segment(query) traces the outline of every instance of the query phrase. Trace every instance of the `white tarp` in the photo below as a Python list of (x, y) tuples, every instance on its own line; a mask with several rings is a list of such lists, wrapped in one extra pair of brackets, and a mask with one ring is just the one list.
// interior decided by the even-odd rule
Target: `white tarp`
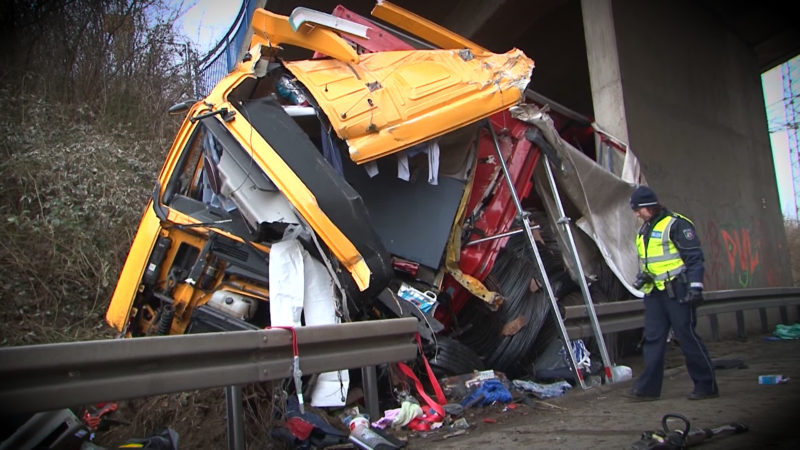
[[(585, 234), (573, 232), (584, 272), (589, 279), (597, 275), (597, 266), (591, 262), (592, 253), (598, 251), (611, 270), (632, 294), (638, 296), (643, 295), (631, 286), (638, 271), (638, 259), (634, 242), (639, 225), (629, 206), (629, 199), (635, 185), (624, 180), (600, 165), (562, 139), (556, 130), (550, 117), (534, 105), (524, 104), (511, 109), (512, 116), (535, 126), (554, 150), (556, 161), (551, 165), (562, 202), (567, 213)], [(536, 183), (549, 217), (554, 221), (559, 219), (553, 196), (542, 166), (537, 169)], [(621, 173), (629, 175), (640, 173), (638, 161), (629, 149)], [(573, 276), (577, 273), (571, 259), (565, 253), (565, 261)], [(584, 236), (590, 237), (594, 244), (588, 243)], [(561, 243), (566, 242), (561, 235)], [(562, 244), (562, 249), (570, 247)], [(561, 227), (556, 227), (561, 234)]]

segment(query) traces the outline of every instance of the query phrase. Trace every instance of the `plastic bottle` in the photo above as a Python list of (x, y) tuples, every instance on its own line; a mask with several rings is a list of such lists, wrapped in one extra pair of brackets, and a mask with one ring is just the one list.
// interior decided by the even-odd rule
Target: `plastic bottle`
[(759, 384), (766, 385), (772, 385), (784, 383), (784, 382), (789, 381), (781, 375), (759, 375), (758, 380)]
[(296, 86), (286, 77), (282, 77), (277, 81), (276, 88), (279, 95), (289, 100), (296, 105), (307, 105), (308, 103), (307, 99), (300, 89)]
[(616, 365), (611, 367), (612, 378), (612, 382), (616, 383), (632, 379), (632, 370), (630, 367), (622, 365)]
[(348, 425), (351, 431), (348, 439), (360, 448), (368, 450), (373, 450), (381, 446), (381, 448), (397, 448), (396, 446), (372, 430), (368, 419), (363, 416), (357, 416), (352, 419)]

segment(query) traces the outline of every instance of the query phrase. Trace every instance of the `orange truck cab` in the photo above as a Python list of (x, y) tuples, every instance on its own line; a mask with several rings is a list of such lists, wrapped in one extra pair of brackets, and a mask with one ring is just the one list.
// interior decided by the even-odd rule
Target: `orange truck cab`
[[(403, 45), (391, 50), (368, 51), (353, 42), (367, 40), (370, 28), (343, 28), (324, 20), (327, 15), (283, 16), (256, 9), (252, 20), (253, 38), (248, 52), (232, 72), (218, 82), (206, 99), (192, 103), (162, 167), (153, 195), (146, 207), (105, 316), (108, 323), (126, 336), (263, 328), (273, 323), (276, 312), (270, 303), (308, 284), (308, 272), (287, 279), (298, 259), (317, 271), (325, 298), (339, 321), (368, 318), (373, 300), (404, 285), (435, 299), (447, 274), (459, 272), (454, 260), (471, 197), (478, 160), (478, 141), (485, 119), (520, 103), (534, 63), (517, 49), (498, 55), (393, 5), (381, 1), (372, 13), (442, 48), (416, 49)], [(316, 57), (292, 62), (281, 59), (283, 46), (295, 46), (315, 52)], [(487, 293), (480, 281), (462, 272), (459, 277), (472, 292)], [(477, 198), (486, 197), (492, 183), (482, 183)], [(497, 170), (480, 170), (487, 177), (497, 177)]]

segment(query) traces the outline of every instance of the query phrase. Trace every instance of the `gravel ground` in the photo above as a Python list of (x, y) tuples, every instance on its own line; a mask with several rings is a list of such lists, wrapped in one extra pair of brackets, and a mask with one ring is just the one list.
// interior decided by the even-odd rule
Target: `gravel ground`
[[(660, 430), (662, 415), (669, 413), (679, 413), (689, 418), (693, 428), (709, 428), (731, 423), (743, 423), (750, 429), (746, 433), (715, 437), (698, 444), (707, 449), (749, 449), (753, 448), (800, 449), (800, 434), (793, 433), (798, 427), (800, 391), (800, 341), (767, 341), (764, 336), (755, 336), (743, 341), (707, 342), (713, 359), (741, 359), (747, 368), (720, 369), (716, 372), (721, 393), (719, 398), (691, 402), (686, 397), (693, 387), (683, 364), (682, 355), (677, 347), (669, 347), (662, 398), (653, 402), (635, 402), (621, 396), (631, 385), (631, 381), (594, 387), (585, 391), (574, 390), (559, 398), (533, 403), (533, 407), (522, 404), (512, 410), (496, 407), (470, 409), (465, 416), (471, 427), (463, 432), (445, 429), (407, 436), (410, 449), (482, 449), (487, 448), (520, 449), (524, 448), (605, 449), (628, 448), (641, 437), (643, 430)], [(793, 378), (788, 383), (777, 385), (758, 385), (758, 375), (779, 374)], [(617, 363), (632, 366), (635, 376), (641, 366), (641, 355)]]

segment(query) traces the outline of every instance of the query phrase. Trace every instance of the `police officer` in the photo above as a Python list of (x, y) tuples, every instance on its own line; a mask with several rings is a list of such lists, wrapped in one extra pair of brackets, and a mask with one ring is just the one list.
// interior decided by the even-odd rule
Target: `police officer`
[(688, 397), (691, 401), (717, 397), (719, 392), (712, 363), (705, 345), (695, 331), (696, 321), (696, 306), (702, 299), (704, 259), (698, 236), (692, 223), (688, 218), (670, 211), (662, 206), (653, 190), (645, 186), (638, 186), (631, 195), (630, 204), (636, 216), (644, 221), (635, 239), (641, 268), (633, 287), (644, 292), (645, 317), (643, 351), (644, 369), (626, 396), (638, 400), (654, 400), (659, 399), (662, 387), (664, 358), (668, 333), (671, 327), (684, 355), (687, 369), (695, 387)]

